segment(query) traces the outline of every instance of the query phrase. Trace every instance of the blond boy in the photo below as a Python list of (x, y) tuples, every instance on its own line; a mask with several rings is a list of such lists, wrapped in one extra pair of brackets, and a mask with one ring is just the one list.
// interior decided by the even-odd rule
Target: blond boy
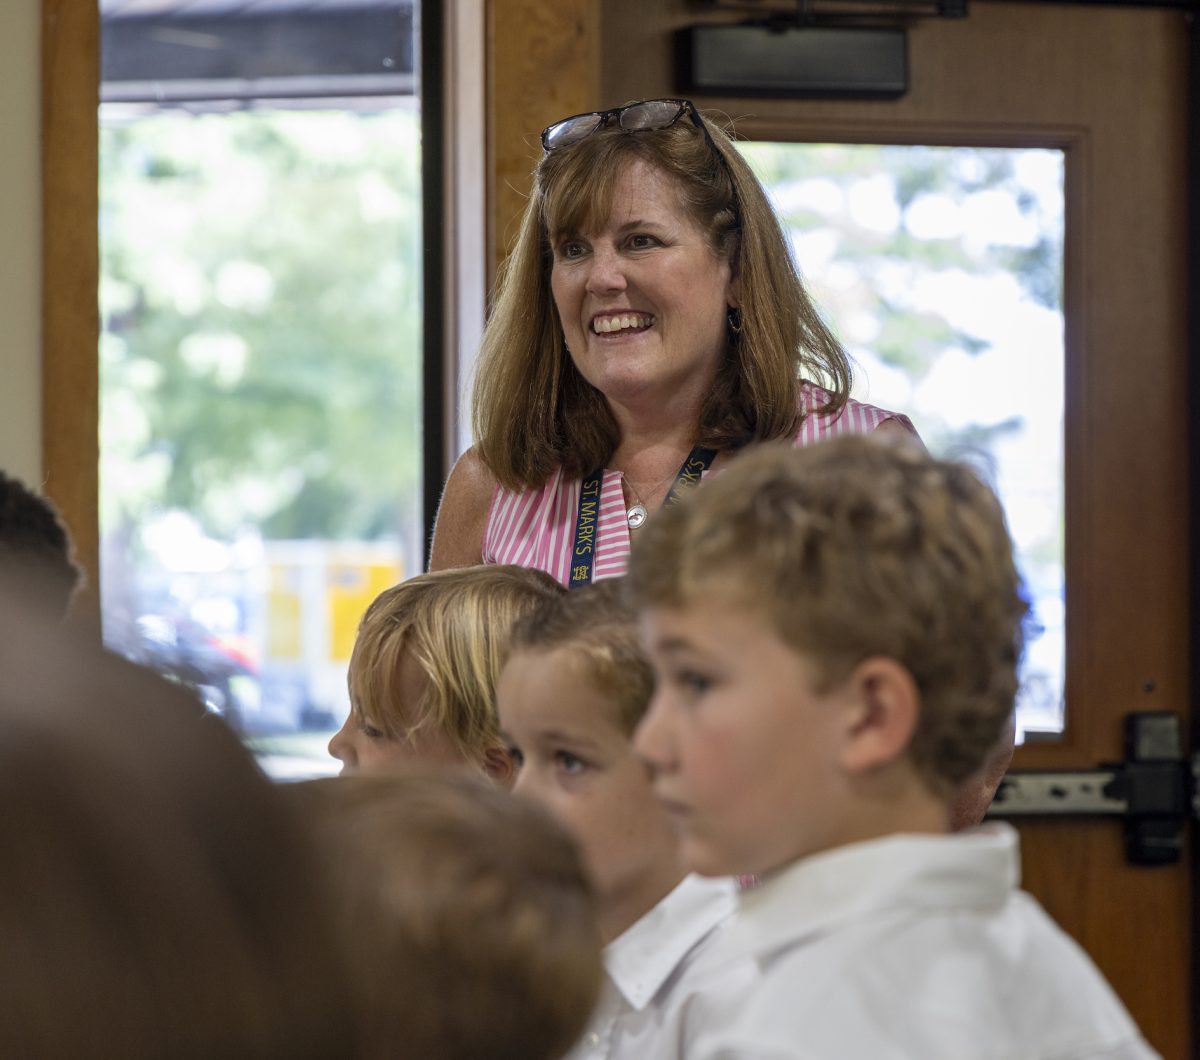
[(963, 782), (978, 772), (1009, 721), (1017, 685), (1024, 604), (1000, 507), (992, 493), (966, 467), (933, 459), (915, 446), (851, 437), (800, 450), (767, 448), (750, 454), (650, 525), (634, 551), (630, 577), (643, 613), (643, 631), (659, 684), (634, 745), (654, 769), (656, 794), (676, 824), (685, 863), (702, 874), (758, 873), (763, 884), (743, 894), (726, 942), (728, 954), (753, 959), (761, 975), (735, 1019), (696, 1048), (696, 1058), (996, 1060), (1133, 1059), (1154, 1055), (1091, 961), (1018, 886), (1017, 836), (1006, 825), (949, 836), (950, 807)]
[(406, 1057), (437, 1060), (558, 1060), (580, 1033), (593, 1006), (603, 973), (595, 900), (572, 839), (548, 814), (485, 781), (477, 772), (416, 765), (384, 775), (356, 775), (299, 783), (288, 790), (315, 834), (326, 861), (352, 975), (351, 982), (367, 1043), (364, 1060)]
[(342, 727), (329, 742), (329, 753), (343, 763), (343, 771), (389, 769), (400, 763), (419, 762), (476, 767), (504, 785), (512, 780), (511, 760), (498, 733), (495, 709), (495, 687), (510, 628), (520, 617), (545, 600), (566, 592), (554, 579), (540, 571), (505, 565), (460, 568), (418, 575), (381, 593), (367, 610), (361, 622), (347, 672), (351, 709)]
[(514, 791), (543, 804), (575, 834), (598, 895), (607, 975), (600, 1001), (587, 1032), (571, 1054), (572, 1060), (663, 1060), (686, 1057), (703, 1032), (725, 1020), (738, 987), (749, 980), (749, 965), (726, 968), (710, 959), (720, 928), (734, 910), (734, 884), (689, 876), (681, 866), (670, 822), (653, 797), (649, 771), (631, 749), (631, 737), (652, 693), (652, 674), (640, 646), (634, 614), (623, 597), (621, 582), (611, 579), (546, 602), (517, 624), (496, 694), (501, 727), (518, 768)]

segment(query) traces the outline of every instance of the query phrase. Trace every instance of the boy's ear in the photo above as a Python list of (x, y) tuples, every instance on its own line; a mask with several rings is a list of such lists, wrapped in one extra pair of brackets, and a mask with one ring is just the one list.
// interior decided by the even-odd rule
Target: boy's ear
[(857, 666), (847, 680), (845, 690), (850, 698), (848, 722), (842, 753), (842, 766), (850, 773), (863, 774), (896, 761), (905, 755), (916, 729), (920, 712), (920, 696), (914, 679), (908, 669), (895, 660), (883, 656), (867, 658)]
[(512, 757), (505, 748), (498, 747), (488, 747), (484, 753), (483, 760), (483, 768), (488, 777), (497, 784), (507, 789), (511, 789), (515, 780), (516, 770)]

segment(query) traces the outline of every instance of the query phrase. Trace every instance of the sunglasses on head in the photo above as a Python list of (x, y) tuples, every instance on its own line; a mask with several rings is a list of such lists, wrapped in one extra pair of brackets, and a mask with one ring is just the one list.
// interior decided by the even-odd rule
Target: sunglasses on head
[(674, 125), (685, 113), (703, 134), (711, 147), (720, 156), (702, 119), (691, 101), (684, 99), (658, 99), (634, 102), (621, 107), (603, 111), (590, 112), (567, 117), (545, 128), (541, 134), (541, 143), (546, 153), (575, 145), (613, 122), (624, 131), (632, 133), (662, 130)]

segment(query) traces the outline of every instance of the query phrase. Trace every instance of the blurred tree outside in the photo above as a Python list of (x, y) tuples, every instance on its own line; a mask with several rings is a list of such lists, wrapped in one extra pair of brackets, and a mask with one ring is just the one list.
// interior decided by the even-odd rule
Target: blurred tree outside
[[(415, 106), (373, 110), (293, 109), (197, 113), (176, 109), (125, 112), (107, 107), (101, 121), (101, 492), (106, 640), (122, 651), (134, 649), (148, 617), (169, 611), (171, 623), (196, 621), (200, 637), (215, 630), (250, 635), (254, 619), (262, 627), (267, 574), (256, 573), (259, 602), (248, 601), (249, 572), (270, 542), (396, 542), (397, 566), (422, 554), (419, 532), (421, 329), (420, 128)], [(190, 589), (180, 571), (199, 574)]]
[(104, 434), (106, 525), (139, 521), (156, 508), (186, 510), (213, 536), (230, 537), (252, 520), (267, 538), (375, 538), (396, 533), (399, 506), (414, 493), (419, 466), (420, 262), (419, 130), (415, 111), (394, 110), (378, 114), (314, 111), (190, 115), (176, 111), (103, 127), (101, 201)]

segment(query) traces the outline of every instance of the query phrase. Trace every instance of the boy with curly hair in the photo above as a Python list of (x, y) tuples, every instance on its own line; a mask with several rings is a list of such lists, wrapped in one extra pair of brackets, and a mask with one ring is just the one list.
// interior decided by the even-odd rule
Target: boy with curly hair
[(1018, 885), (1017, 833), (1003, 824), (950, 835), (952, 802), (998, 742), (1014, 708), (1025, 606), (1001, 507), (991, 491), (965, 466), (932, 458), (915, 445), (847, 437), (800, 450), (760, 447), (652, 522), (634, 549), (630, 575), (658, 685), (634, 745), (653, 770), (656, 795), (675, 823), (685, 864), (703, 875), (756, 874), (761, 886), (743, 892), (726, 940), (728, 957), (752, 958), (759, 973), (735, 1019), (709, 1036), (689, 1057), (755, 1060), (917, 1057), (927, 1060), (1139, 1059), (1155, 1055), (1090, 959)]

